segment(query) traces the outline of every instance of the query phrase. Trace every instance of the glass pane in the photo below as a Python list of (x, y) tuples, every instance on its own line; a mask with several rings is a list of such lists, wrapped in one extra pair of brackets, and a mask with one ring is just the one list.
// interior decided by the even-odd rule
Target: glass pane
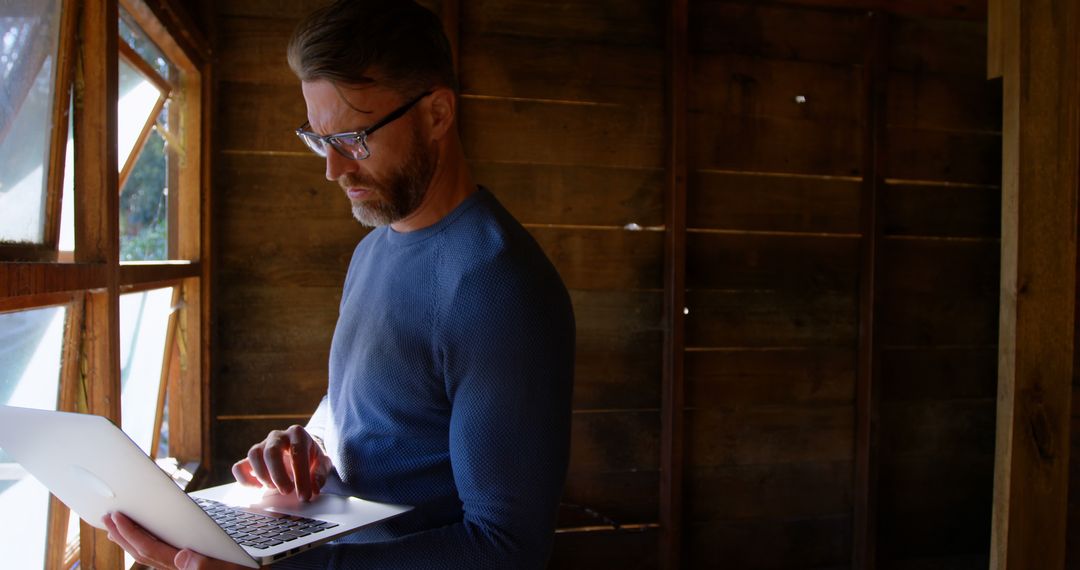
[(61, 206), (61, 221), (58, 246), (59, 251), (70, 252), (74, 251), (74, 212), (75, 208), (74, 197), (74, 145), (73, 141), (74, 127), (73, 123), (74, 109), (73, 103), (69, 109), (69, 116), (68, 135), (65, 154)]
[(166, 142), (154, 126), (121, 192), (120, 199), (120, 261), (147, 261), (168, 259), (168, 204), (167, 171), (168, 167)]
[(122, 392), (121, 399), (121, 425), (125, 432), (149, 455), (152, 443), (154, 423), (158, 401), (168, 321), (172, 308), (173, 288), (168, 288), (122, 295), (120, 299), (121, 373)]
[(167, 80), (174, 74), (170, 63), (157, 46), (145, 34), (127, 11), (121, 7), (120, 11), (119, 28), (120, 37), (154, 69), (163, 78)]
[(118, 136), (118, 170), (122, 169), (129, 157), (134, 152), (138, 138), (151, 115), (157, 102), (162, 94), (155, 85), (122, 58), (119, 58)]
[[(0, 403), (42, 409), (55, 409), (57, 404), (66, 307), (50, 307), (46, 308), (0, 314), (0, 385)], [(0, 548), (4, 567), (17, 568), (43, 568), (45, 559), (49, 491), (0, 449), (0, 513), (20, 513), (19, 525), (4, 525), (5, 532), (0, 533)]]
[(55, 77), (55, 64), (59, 30), (60, 0), (4, 0), (0, 5), (0, 241), (42, 243), (44, 235), (45, 213), (45, 194)]

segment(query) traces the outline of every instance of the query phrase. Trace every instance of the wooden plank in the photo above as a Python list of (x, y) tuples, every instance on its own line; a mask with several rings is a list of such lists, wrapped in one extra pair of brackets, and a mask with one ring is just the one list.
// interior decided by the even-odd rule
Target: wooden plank
[(461, 89), (464, 94), (500, 97), (614, 103), (631, 106), (639, 105), (652, 110), (663, 105), (663, 51), (651, 46), (616, 45), (548, 38), (535, 38), (496, 34), (480, 34), (468, 29), (462, 37)]
[(461, 29), (484, 35), (498, 33), (519, 36), (584, 41), (609, 45), (650, 46), (660, 49), (664, 44), (664, 31), (658, 23), (665, 20), (664, 4), (656, 0), (477, 0), (462, 3)]
[(996, 79), (1002, 76), (1004, 65), (1004, 24), (1003, 20), (1005, 0), (988, 0), (987, 17), (987, 79)]
[(691, 4), (689, 38), (691, 52), (729, 53), (772, 58), (836, 64), (861, 64), (866, 40), (865, 13), (837, 11), (759, 3), (739, 3), (723, 1), (699, 1)]
[(881, 346), (992, 346), (996, 341), (997, 304), (998, 292), (995, 281), (998, 274), (998, 246), (995, 242), (904, 239), (885, 239), (882, 246), (880, 305)]
[(853, 461), (854, 411), (850, 405), (826, 406), (817, 404), (807, 407), (768, 406), (727, 412), (708, 410), (689, 410), (687, 414), (686, 446), (688, 463), (697, 467), (740, 465), (767, 465), (812, 462)]
[(881, 471), (880, 534), (880, 565), (887, 568), (906, 567), (921, 559), (982, 555), (984, 562), (981, 568), (987, 568), (992, 502), (992, 455), (977, 457), (968, 455), (963, 457), (937, 457), (923, 460), (883, 462)]
[(857, 300), (853, 293), (800, 294), (795, 292), (755, 291), (726, 291), (722, 292), (692, 291), (687, 294), (687, 347), (793, 347), (814, 346), (853, 347), (856, 339), (857, 321)]
[(855, 292), (858, 280), (860, 238), (805, 235), (722, 234), (693, 232), (688, 236), (686, 249), (687, 263), (687, 286), (691, 289), (751, 289)]
[(459, 119), (462, 138), (467, 157), (474, 160), (521, 162), (539, 164), (658, 168), (663, 166), (663, 116), (660, 109), (604, 104), (577, 104), (473, 98), (466, 96), (461, 99)]
[(530, 231), (559, 272), (568, 289), (662, 289), (662, 261), (663, 233), (648, 231), (592, 230), (534, 227)]
[(605, 567), (615, 567), (626, 570), (644, 570), (656, 568), (658, 564), (657, 544), (658, 538), (658, 531), (654, 529), (647, 529), (642, 531), (563, 533), (555, 534), (553, 549), (547, 568), (554, 570), (589, 570)]
[(919, 129), (976, 132), (1001, 132), (1001, 87), (980, 77), (917, 72), (892, 71), (888, 74), (887, 119), (890, 126), (899, 126)]
[(940, 73), (958, 77), (986, 78), (986, 22), (902, 17), (890, 18), (889, 35), (890, 69), (922, 73)]
[(887, 132), (887, 143), (890, 154), (890, 160), (885, 176), (892, 179), (937, 182), (953, 182), (993, 186), (1000, 184), (1001, 146), (1001, 137), (993, 133), (972, 133), (926, 130), (903, 127), (890, 127)]
[(881, 416), (881, 447), (882, 461), (898, 461), (919, 458), (929, 461), (949, 462), (958, 457), (992, 457), (994, 450), (993, 428), (995, 399), (920, 400), (883, 402)]
[(198, 276), (202, 272), (199, 262), (176, 262), (168, 263), (150, 262), (148, 263), (127, 263), (119, 266), (119, 285), (123, 288), (137, 287), (142, 284), (163, 283)]
[[(249, 352), (238, 349), (225, 351), (217, 356), (218, 367), (214, 389), (216, 412), (220, 415), (251, 415), (284, 414), (303, 415), (314, 410), (327, 388), (328, 374), (329, 343), (319, 350), (297, 350), (285, 348), (275, 352), (265, 351)], [(250, 386), (260, 386), (261, 390), (252, 390)]]
[(663, 331), (662, 314), (662, 294), (657, 292), (597, 291), (571, 290), (571, 295), (577, 328), (575, 379), (573, 403), (575, 409), (656, 409), (660, 407), (660, 391), (659, 384), (662, 373)]
[(667, 64), (666, 100), (667, 131), (665, 219), (664, 254), (664, 310), (665, 334), (663, 352), (663, 372), (661, 380), (660, 513), (660, 568), (674, 570), (682, 567), (684, 543), (684, 477), (686, 460), (685, 371), (686, 324), (685, 313), (687, 278), (687, 186), (689, 155), (689, 103), (690, 61), (688, 37), (689, 1), (677, 0), (670, 3), (666, 26)]
[(571, 430), (571, 444), (569, 473), (593, 472), (656, 471), (659, 466), (660, 428), (660, 416), (657, 410), (635, 411), (582, 412), (573, 414)]
[(992, 398), (996, 395), (997, 377), (996, 346), (978, 347), (883, 348), (881, 352), (881, 379), (882, 401), (887, 402), (916, 401), (944, 401), (958, 399)]
[(257, 17), (253, 15), (232, 15), (227, 12), (236, 2), (220, 3), (218, 24), (220, 30), (217, 49), (220, 59), (218, 73), (230, 82), (263, 85), (287, 86), (299, 90), (299, 81), (288, 65), (286, 57), (287, 43), (302, 14), (290, 14), (290, 8), (300, 8), (305, 12), (312, 6), (311, 2), (289, 3), (289, 8), (283, 7), (277, 11), (266, 10)]
[(864, 173), (860, 198), (861, 207), (860, 216), (860, 270), (858, 278), (859, 312), (859, 329), (856, 364), (855, 409), (853, 529), (851, 558), (853, 567), (874, 569), (876, 558), (878, 479), (878, 422), (880, 402), (879, 372), (878, 297), (882, 227), (880, 222), (883, 175), (891, 158), (888, 146), (883, 144), (886, 129), (887, 81), (885, 54), (890, 39), (887, 34), (889, 15), (872, 12), (867, 17), (868, 40), (861, 77), (865, 101), (864, 106), (863, 167)]
[(986, 16), (986, 3), (979, 0), (825, 0), (782, 0), (786, 3), (800, 5), (851, 10), (887, 12), (900, 15), (923, 16), (933, 18), (969, 20), (983, 20)]
[[(329, 0), (306, 0), (298, 2), (294, 0), (225, 0), (214, 3), (219, 16), (241, 16), (255, 18), (286, 18), (294, 20), (299, 20), (315, 9), (330, 3)], [(443, 0), (418, 0), (417, 3), (439, 14)]]
[(298, 220), (310, 220), (324, 225), (325, 229), (319, 232), (326, 240), (339, 239), (343, 242), (358, 242), (365, 232), (352, 216), (348, 200), (342, 189), (334, 182), (327, 181), (324, 175), (325, 160), (311, 153), (276, 157), (271, 160), (259, 155), (230, 153), (220, 155), (217, 160), (216, 177), (221, 183), (219, 207), (222, 217), (229, 220), (222, 233), (244, 234), (231, 228), (233, 220), (241, 220), (245, 223), (256, 223), (260, 220), (272, 227), (290, 226)]
[(953, 186), (893, 183), (884, 185), (882, 194), (881, 215), (882, 233), (892, 236), (930, 236), (998, 238), (1000, 234), (1001, 193), (999, 188), (988, 187)]
[(693, 568), (758, 568), (762, 569), (807, 568), (837, 570), (850, 567), (851, 529), (852, 522), (849, 514), (805, 519), (771, 519), (711, 522), (687, 525), (687, 566)]
[(625, 226), (631, 222), (643, 227), (663, 225), (663, 171), (655, 168), (614, 168), (594, 166), (563, 166), (469, 161), (474, 178), (492, 191), (503, 205), (521, 222), (526, 224), (593, 225)]
[(0, 268), (0, 297), (13, 297), (91, 289), (105, 287), (108, 273), (105, 265), (100, 263), (72, 263), (68, 264), (42, 263), (1, 263)]
[(855, 377), (855, 356), (853, 348), (826, 348), (822, 349), (803, 349), (692, 351), (686, 354), (687, 405), (693, 408), (730, 411), (765, 405), (803, 406), (834, 406), (846, 403), (853, 404)]
[[(231, 82), (223, 76), (218, 85), (218, 110), (220, 121), (218, 128), (218, 150), (228, 152), (246, 151), (273, 152), (283, 152), (301, 156), (311, 153), (296, 136), (293, 130), (306, 119), (306, 110), (299, 86), (273, 86)], [(267, 116), (279, 117), (274, 128), (252, 130), (252, 126), (264, 124)]]
[(815, 120), (825, 122), (857, 123), (863, 119), (864, 106), (860, 70), (857, 66), (841, 64), (829, 64), (765, 58), (735, 54), (700, 53), (694, 55), (689, 88), (689, 107), (691, 111), (729, 115)]
[(1072, 383), (1076, 364), (1077, 195), (1080, 178), (1080, 1), (1039, 1), (1003, 3), (1003, 133), (1001, 279), (997, 431), (990, 567), (1000, 570), (1027, 567), (1061, 568), (1066, 560), (1067, 511)]
[(687, 521), (691, 523), (718, 521), (734, 522), (758, 519), (810, 518), (850, 513), (852, 507), (853, 465), (848, 461), (787, 463), (760, 465), (731, 465), (688, 468), (686, 489)]
[(859, 182), (852, 180), (809, 177), (760, 175), (750, 173), (694, 171), (690, 173), (688, 200), (688, 224), (692, 228), (731, 229), (735, 230), (849, 233), (858, 233), (859, 193)]
[[(283, 288), (259, 284), (238, 288), (222, 289), (218, 295), (218, 348), (224, 355), (238, 349), (252, 353), (281, 351), (283, 346), (296, 351), (328, 349), (336, 321), (341, 292), (340, 285), (329, 287), (305, 287)], [(244, 273), (231, 274), (224, 271), (218, 277), (224, 281), (242, 280)]]
[(843, 176), (859, 176), (862, 172), (860, 140), (863, 131), (858, 125), (810, 120), (726, 115), (707, 113), (691, 113), (690, 122), (689, 164), (691, 168), (777, 173)]
[[(465, 97), (459, 102), (461, 132), (467, 155), (474, 160), (546, 164), (660, 168), (662, 164), (662, 118), (659, 108), (648, 113), (636, 106), (555, 103), (538, 101), (516, 101)], [(298, 126), (306, 115), (300, 90), (293, 87), (258, 86), (224, 81), (220, 88), (221, 112), (223, 119), (221, 148), (231, 152), (239, 151), (280, 152), (295, 154), (307, 152), (289, 128), (251, 132), (250, 125), (259, 123), (267, 115), (294, 117)]]
[[(621, 525), (632, 524), (648, 524), (658, 520), (659, 471), (638, 471), (598, 472), (572, 472), (568, 475), (561, 500), (558, 527), (582, 527), (602, 525), (606, 523), (605, 518), (610, 519)], [(600, 518), (587, 512), (586, 508), (600, 514)]]

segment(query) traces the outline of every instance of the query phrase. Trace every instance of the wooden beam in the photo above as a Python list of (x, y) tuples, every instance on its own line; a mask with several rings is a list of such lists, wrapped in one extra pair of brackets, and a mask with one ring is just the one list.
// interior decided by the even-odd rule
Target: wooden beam
[(175, 281), (200, 275), (201, 271), (200, 262), (149, 262), (147, 263), (127, 263), (119, 266), (119, 286), (126, 292), (138, 289), (142, 290), (173, 285)]
[(107, 270), (105, 264), (95, 263), (81, 263), (61, 264), (37, 262), (27, 263), (0, 263), (0, 297), (16, 297), (36, 294), (53, 293), (105, 287)]
[(997, 434), (990, 565), (991, 569), (1064, 568), (1065, 551), (1076, 288), (1078, 167), (1080, 163), (1080, 84), (1080, 0), (1002, 0), (1001, 20), (1003, 43), (1003, 141), (1001, 294), (999, 336)]
[(1006, 0), (987, 0), (987, 79), (996, 79), (1002, 76), (1004, 61), (1003, 38), (1003, 5)]
[[(88, 294), (84, 327), (84, 353), (87, 363), (87, 406), (90, 413), (101, 415), (120, 424), (119, 297), (117, 268), (119, 256), (119, 207), (117, 161), (117, 124), (118, 70), (117, 50), (118, 32), (118, 10), (115, 0), (83, 0), (80, 15), (79, 60), (74, 125), (75, 157), (75, 178), (80, 186), (76, 195), (75, 258), (78, 262), (103, 264), (105, 277), (102, 289)], [(120, 568), (123, 563), (123, 550), (107, 539), (106, 533), (83, 522), (81, 528), (81, 564), (89, 568)]]
[(673, 570), (681, 567), (682, 541), (685, 420), (685, 383), (684, 366), (685, 346), (686, 218), (688, 163), (688, 137), (687, 120), (688, 108), (689, 50), (688, 29), (689, 9), (687, 0), (675, 0), (670, 3), (667, 34), (667, 84), (666, 88), (667, 134), (665, 221), (667, 227), (664, 244), (664, 305), (665, 335), (661, 400), (660, 503), (659, 563), (661, 568)]
[(861, 238), (859, 330), (856, 389), (855, 480), (853, 523), (853, 568), (872, 569), (876, 566), (878, 424), (880, 403), (879, 376), (879, 346), (876, 339), (876, 315), (878, 266), (881, 232), (879, 203), (887, 170), (885, 150), (888, 77), (888, 13), (872, 12), (868, 16), (868, 38), (863, 69), (863, 82), (866, 101), (863, 140), (863, 176), (861, 196)]

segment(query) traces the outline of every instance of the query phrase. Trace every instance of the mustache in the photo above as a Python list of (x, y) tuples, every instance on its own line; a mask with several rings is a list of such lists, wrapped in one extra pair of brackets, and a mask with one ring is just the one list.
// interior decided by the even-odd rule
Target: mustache
[(354, 173), (346, 173), (339, 177), (337, 181), (342, 188), (346, 190), (350, 188), (361, 187), (378, 190), (381, 190), (381, 185), (375, 179), (362, 175)]

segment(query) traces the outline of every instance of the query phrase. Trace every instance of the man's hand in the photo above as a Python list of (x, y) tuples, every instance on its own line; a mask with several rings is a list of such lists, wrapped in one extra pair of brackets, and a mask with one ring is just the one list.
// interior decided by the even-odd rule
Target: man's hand
[(300, 500), (307, 501), (319, 493), (325, 482), (332, 466), (331, 461), (319, 444), (302, 426), (294, 425), (283, 431), (277, 430), (270, 432), (266, 439), (251, 448), (246, 458), (233, 465), (232, 472), (237, 481), (243, 484), (273, 488), (286, 495), (296, 491)]
[(243, 568), (242, 566), (206, 557), (193, 551), (185, 549), (177, 549), (161, 541), (121, 513), (111, 513), (102, 519), (108, 530), (108, 538), (119, 545), (140, 563), (159, 570), (233, 570)]

